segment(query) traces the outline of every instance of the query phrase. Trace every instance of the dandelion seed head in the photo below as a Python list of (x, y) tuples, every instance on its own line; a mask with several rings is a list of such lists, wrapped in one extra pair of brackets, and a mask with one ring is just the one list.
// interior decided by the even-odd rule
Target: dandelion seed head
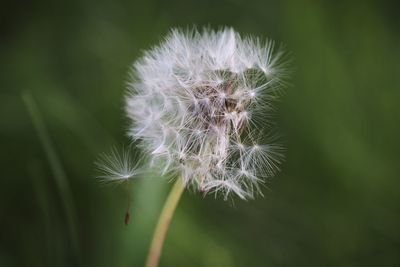
[(241, 36), (230, 27), (215, 31), (209, 29), (184, 31), (178, 29), (172, 30), (162, 43), (148, 51), (133, 65), (126, 102), (126, 112), (132, 123), (128, 134), (135, 140), (142, 140), (142, 147), (149, 155), (154, 166), (160, 166), (163, 173), (179, 173), (183, 178), (185, 185), (206, 193), (221, 193), (226, 197), (233, 193), (244, 199), (252, 198), (265, 178), (272, 176), (282, 158), (282, 154), (274, 151), (274, 146), (265, 147), (263, 143), (258, 143), (263, 132), (258, 125), (261, 117), (269, 118), (270, 107), (278, 92), (285, 84), (287, 73), (285, 69), (285, 54), (270, 41), (263, 42), (256, 38)]

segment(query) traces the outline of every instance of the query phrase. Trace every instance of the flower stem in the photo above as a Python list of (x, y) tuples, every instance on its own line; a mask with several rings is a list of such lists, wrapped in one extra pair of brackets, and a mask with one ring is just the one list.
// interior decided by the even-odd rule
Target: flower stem
[(175, 210), (179, 201), (184, 190), (183, 182), (181, 177), (178, 177), (169, 194), (167, 199), (165, 203), (157, 224), (153, 237), (147, 259), (146, 263), (146, 267), (157, 267), (159, 262), (163, 245), (165, 238), (167, 232)]

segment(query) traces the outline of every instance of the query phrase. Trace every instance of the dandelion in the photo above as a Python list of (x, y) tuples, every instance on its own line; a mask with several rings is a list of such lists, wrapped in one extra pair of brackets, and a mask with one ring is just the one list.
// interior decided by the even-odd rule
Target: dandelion
[(129, 190), (129, 181), (134, 178), (143, 173), (143, 169), (139, 167), (141, 162), (138, 157), (138, 154), (133, 152), (130, 147), (127, 148), (123, 147), (120, 152), (115, 146), (109, 153), (103, 153), (97, 162), (95, 162), (97, 169), (102, 173), (98, 177), (102, 182), (107, 183), (125, 183), (128, 191), (128, 197), (127, 201), (128, 203), (124, 218), (124, 224), (128, 225), (130, 220), (131, 214), (131, 194)]
[(272, 175), (278, 168), (282, 155), (280, 146), (260, 143), (263, 136), (263, 127), (269, 124), (274, 102), (278, 96), (279, 90), (286, 84), (285, 55), (281, 49), (275, 49), (274, 42), (270, 41), (263, 42), (256, 38), (242, 37), (230, 27), (216, 31), (205, 29), (201, 32), (194, 30), (190, 31), (174, 30), (167, 36), (162, 44), (145, 53), (143, 57), (134, 64), (126, 102), (126, 112), (133, 123), (128, 134), (135, 140), (142, 140), (142, 147), (150, 156), (152, 166), (161, 166), (162, 173), (178, 174), (182, 177), (184, 185), (204, 193), (221, 192), (226, 199), (232, 192), (243, 199), (253, 198), (255, 193), (260, 191), (259, 184)]
[[(282, 149), (279, 144), (265, 140), (265, 136), (272, 136), (265, 129), (272, 125), (271, 119), (274, 112), (274, 102), (278, 99), (280, 90), (284, 87), (287, 76), (285, 54), (280, 48), (276, 48), (273, 41), (262, 41), (257, 38), (241, 36), (231, 28), (224, 28), (217, 31), (208, 29), (183, 31), (178, 29), (172, 30), (162, 43), (148, 51), (133, 65), (126, 102), (126, 112), (132, 123), (129, 129), (129, 134), (135, 142), (138, 141), (149, 160), (149, 166), (160, 170), (162, 175), (178, 177), (167, 199), (157, 224), (151, 244), (146, 266), (153, 267), (157, 266), (168, 227), (184, 189), (190, 188), (205, 194), (210, 193), (221, 195), (226, 199), (231, 195), (235, 195), (242, 199), (249, 199), (261, 192), (260, 185), (277, 171), (282, 158)], [(123, 181), (137, 175), (140, 168), (124, 153), (120, 157), (114, 152), (104, 158), (100, 167), (105, 174), (103, 178), (107, 181)]]

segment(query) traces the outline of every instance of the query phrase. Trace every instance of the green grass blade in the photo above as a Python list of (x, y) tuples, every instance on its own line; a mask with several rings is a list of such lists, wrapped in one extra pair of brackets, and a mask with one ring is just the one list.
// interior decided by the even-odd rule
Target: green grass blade
[(30, 92), (22, 92), (22, 98), (24, 103), (30, 116), (35, 129), (42, 145), (53, 174), (59, 193), (66, 216), (73, 249), (78, 261), (80, 262), (78, 234), (76, 223), (76, 212), (74, 207), (73, 200), (69, 183), (59, 158), (52, 143), (41, 114), (33, 97)]

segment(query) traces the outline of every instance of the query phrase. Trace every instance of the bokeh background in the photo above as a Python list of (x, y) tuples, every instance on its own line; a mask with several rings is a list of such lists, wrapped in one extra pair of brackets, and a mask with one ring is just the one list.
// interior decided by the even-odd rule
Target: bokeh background
[[(123, 114), (123, 97), (128, 68), (142, 51), (159, 42), (171, 27), (230, 25), (242, 33), (268, 37), (283, 43), (292, 54), (294, 72), (291, 83), (278, 106), (277, 122), (287, 149), (282, 171), (272, 180), (264, 191), (265, 197), (246, 202), (238, 200), (226, 201), (187, 192), (181, 201), (167, 237), (160, 266), (400, 266), (400, 37), (399, 5), (394, 1), (266, 1), (224, 0), (182, 1), (75, 0), (63, 1), (37, 0), (23, 2), (7, 0), (1, 2), (0, 16), (0, 266), (142, 266), (156, 221), (170, 185), (166, 180), (155, 177), (143, 177), (126, 186), (104, 186), (95, 179), (94, 162), (100, 153), (109, 151), (110, 147), (130, 143), (124, 134), (128, 123)], [(131, 223), (126, 227), (123, 222), (128, 205), (128, 191), (132, 197)]]

